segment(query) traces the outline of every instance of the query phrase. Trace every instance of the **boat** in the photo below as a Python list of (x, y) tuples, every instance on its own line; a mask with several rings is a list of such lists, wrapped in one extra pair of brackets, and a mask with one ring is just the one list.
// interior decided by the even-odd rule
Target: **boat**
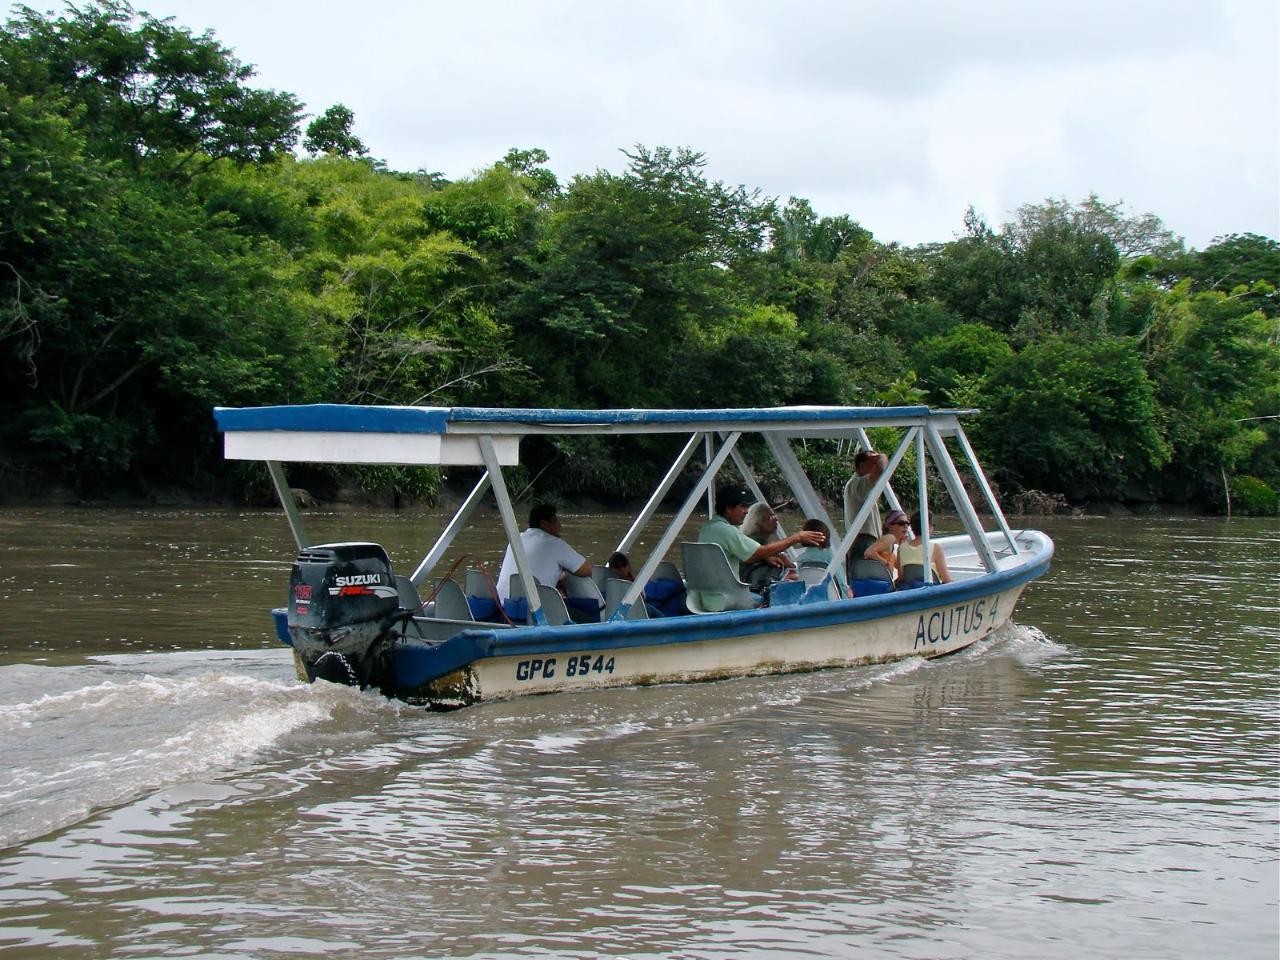
[[(444, 709), (524, 695), (818, 670), (950, 654), (976, 643), (1009, 621), (1024, 587), (1049, 569), (1054, 544), (1042, 531), (1010, 528), (960, 423), (966, 410), (933, 410), (926, 406), (604, 410), (380, 406), (320, 404), (214, 409), (227, 459), (264, 461), (297, 545), (286, 606), (272, 611), (278, 637), (293, 651), (300, 678), (370, 687), (411, 704)], [(678, 453), (616, 546), (630, 555), (645, 533), (657, 539), (631, 581), (572, 583), (562, 592), (535, 580), (520, 542), (520, 526), (503, 471), (519, 464), (522, 439), (548, 434), (620, 437), (670, 435)], [(397, 574), (382, 546), (367, 542), (312, 544), (284, 467), (296, 462), (473, 467), (478, 479), (411, 574)], [(832, 532), (830, 563), (769, 588), (766, 605), (738, 603), (741, 583), (719, 547), (681, 542), (684, 526), (702, 510), (710, 513), (715, 485), (739, 478), (758, 500), (766, 499), (749, 458), (767, 457), (803, 516), (822, 519)], [(843, 596), (836, 586), (858, 532), (879, 498), (900, 507), (891, 479), (909, 454), (916, 465), (913, 502), (921, 507), (925, 557), (933, 542), (941, 545), (953, 580), (940, 584), (924, 569), (920, 589), (899, 590), (855, 579)], [(797, 448), (822, 440), (844, 451), (871, 448), (870, 429), (893, 454), (849, 527), (835, 523), (803, 467)], [(476, 572), (432, 579), (459, 533), (490, 495), (516, 563), (509, 602), (497, 602), (491, 579)], [(961, 532), (930, 539), (927, 487), (931, 471), (951, 501)], [(685, 600), (662, 616), (653, 601), (658, 587)], [(672, 516), (659, 511), (668, 500), (679, 503)], [(605, 603), (575, 602), (578, 595), (603, 599)], [(956, 462), (972, 471), (968, 487)]]

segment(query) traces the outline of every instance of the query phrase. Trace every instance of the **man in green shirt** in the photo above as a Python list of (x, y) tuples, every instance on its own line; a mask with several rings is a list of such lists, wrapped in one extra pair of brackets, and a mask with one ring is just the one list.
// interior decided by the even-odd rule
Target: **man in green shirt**
[(742, 567), (763, 561), (782, 570), (784, 565), (779, 555), (794, 545), (815, 546), (822, 544), (823, 536), (816, 531), (804, 530), (773, 542), (761, 544), (744, 534), (739, 528), (755, 498), (748, 489), (737, 486), (723, 486), (716, 491), (715, 514), (701, 529), (698, 536), (699, 542), (719, 544), (732, 564), (737, 564), (740, 576)]

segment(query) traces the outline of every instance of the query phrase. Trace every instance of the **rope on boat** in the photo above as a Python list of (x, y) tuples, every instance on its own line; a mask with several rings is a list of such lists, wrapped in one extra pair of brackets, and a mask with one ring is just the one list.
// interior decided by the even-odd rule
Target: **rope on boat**
[(489, 574), (486, 565), (482, 563), (480, 566), (480, 571), (488, 588), (497, 610), (508, 625), (513, 627), (517, 626), (511, 619), (506, 612), (503, 604), (498, 594), (496, 586)]
[(438, 579), (435, 587), (424, 600), (422, 600), (418, 607), (418, 611), (420, 611), (437, 597), (444, 581), (451, 579), (452, 575), (463, 561), (471, 557), (471, 554), (461, 554), (454, 562), (442, 578)]

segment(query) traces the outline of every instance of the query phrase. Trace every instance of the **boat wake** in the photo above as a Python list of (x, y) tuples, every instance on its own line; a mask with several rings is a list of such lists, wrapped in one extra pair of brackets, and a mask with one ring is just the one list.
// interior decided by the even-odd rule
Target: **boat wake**
[(386, 701), (334, 685), (304, 685), (291, 678), (287, 651), (221, 654), (202, 650), (198, 655), (182, 654), (103, 657), (101, 666), (60, 666), (19, 665), (0, 668), (0, 733), (6, 777), (0, 788), (0, 847), (9, 846), (78, 822), (96, 811), (124, 803), (158, 788), (231, 770), (263, 752), (291, 732), (348, 711), (353, 700), (380, 708)]
[(1021, 663), (1029, 665), (1060, 656), (1069, 652), (1068, 647), (1053, 640), (1036, 627), (1019, 624), (1011, 621), (987, 637), (972, 646), (966, 653), (972, 656), (981, 656), (990, 651), (996, 651), (1013, 657)]

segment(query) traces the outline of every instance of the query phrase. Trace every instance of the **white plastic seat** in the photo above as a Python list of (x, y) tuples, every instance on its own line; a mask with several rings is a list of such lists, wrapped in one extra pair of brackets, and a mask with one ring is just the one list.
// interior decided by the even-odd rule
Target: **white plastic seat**
[[(549, 626), (559, 626), (571, 622), (567, 607), (558, 590), (537, 581), (539, 601)], [(522, 578), (519, 574), (512, 574), (509, 581), (509, 600), (524, 599), (526, 595)], [(525, 621), (530, 624), (534, 622), (530, 614)]]
[(591, 578), (603, 596), (606, 581), (611, 577), (611, 572), (607, 565), (602, 563), (592, 563)]
[(570, 574), (566, 574), (563, 580), (566, 596), (582, 602), (582, 607), (590, 607), (594, 602), (595, 606), (593, 610), (581, 609), (576, 605), (569, 607), (571, 617), (582, 622), (594, 622), (598, 621), (605, 606), (605, 598), (593, 577), (581, 577)]
[[(820, 585), (826, 578), (826, 566), (801, 565), (797, 570), (799, 578), (808, 586)], [(839, 599), (839, 589), (833, 576), (828, 585), (828, 599), (834, 600)]]
[(686, 604), (692, 613), (712, 613), (724, 610), (742, 610), (753, 609), (759, 605), (759, 599), (738, 577), (720, 545), (712, 543), (683, 542), (682, 547), (687, 589)]
[(664, 579), (682, 583), (684, 582), (679, 570), (673, 562), (663, 560), (659, 563), (651, 579), (652, 580)]
[(440, 619), (455, 620), (472, 620), (471, 612), (461, 586), (451, 579), (438, 580), (433, 590), (434, 594), (434, 605), (433, 616)]
[[(606, 583), (604, 615), (602, 619), (609, 620), (618, 608), (628, 589), (632, 586), (632, 582), (618, 578), (608, 578)], [(649, 619), (648, 611), (642, 595), (628, 609), (627, 620), (634, 620)]]
[(400, 605), (404, 609), (413, 611), (415, 615), (421, 615), (423, 604), (415, 585), (409, 577), (398, 574), (395, 579)]
[(478, 569), (468, 568), (464, 574), (464, 592), (467, 597), (477, 597), (493, 599), (489, 581), (484, 572)]
[(892, 582), (892, 577), (885, 565), (878, 561), (861, 557), (854, 560), (851, 569), (850, 576), (851, 580), (874, 580)]
[[(557, 590), (544, 584), (537, 583), (540, 604), (549, 626), (558, 626), (567, 624), (571, 622), (568, 610), (563, 598)], [(533, 622), (531, 614), (529, 622)]]

